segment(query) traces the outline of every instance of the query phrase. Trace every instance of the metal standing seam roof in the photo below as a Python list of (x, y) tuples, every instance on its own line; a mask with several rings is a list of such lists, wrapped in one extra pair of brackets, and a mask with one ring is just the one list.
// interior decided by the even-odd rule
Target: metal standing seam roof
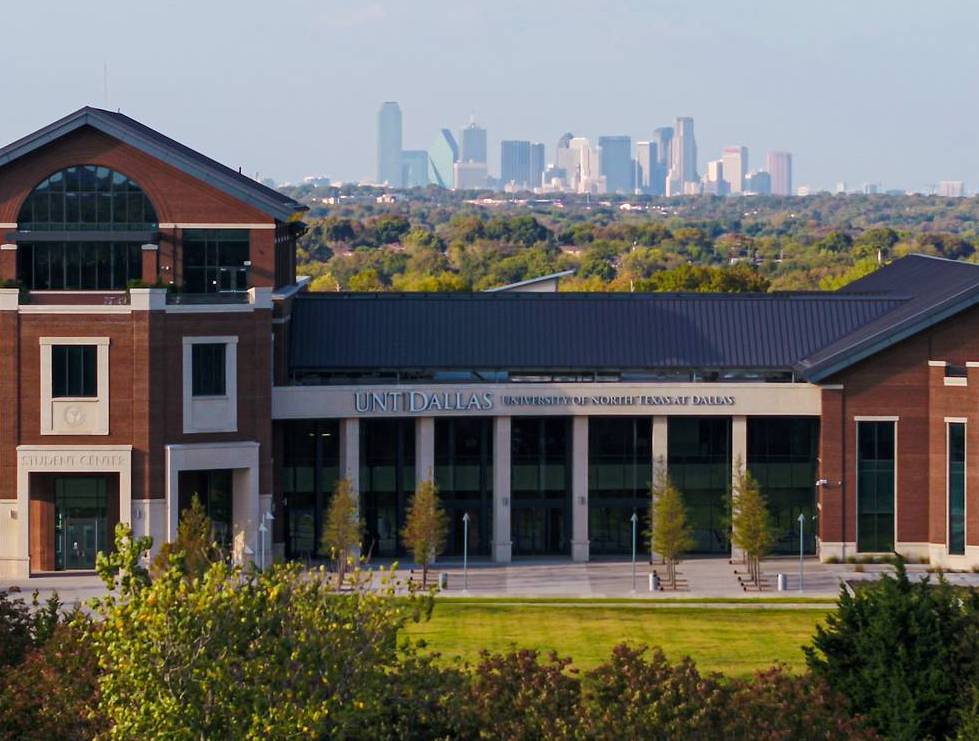
[(145, 152), (191, 175), (281, 221), (286, 221), (299, 212), (306, 211), (307, 207), (291, 198), (168, 137), (123, 114), (86, 106), (0, 149), (0, 167), (9, 163), (84, 126), (89, 126)]
[(315, 293), (298, 295), (292, 311), (290, 359), (292, 370), (392, 369), (429, 368), (458, 369), (564, 369), (727, 368), (788, 369), (804, 357), (899, 306), (906, 299), (822, 294), (609, 294), (584, 293), (402, 294)]

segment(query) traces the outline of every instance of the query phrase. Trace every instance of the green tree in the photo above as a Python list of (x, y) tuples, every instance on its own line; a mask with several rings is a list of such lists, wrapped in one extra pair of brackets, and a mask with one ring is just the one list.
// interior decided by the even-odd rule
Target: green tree
[(805, 647), (806, 661), (813, 675), (823, 679), (847, 701), (851, 712), (864, 714), (884, 737), (896, 739), (954, 738), (957, 723), (973, 724), (976, 698), (972, 689), (979, 674), (979, 594), (975, 589), (963, 590), (951, 586), (941, 577), (936, 584), (928, 579), (909, 579), (902, 559), (895, 560), (896, 575), (882, 574), (877, 581), (863, 584), (852, 594), (843, 586), (837, 608), (817, 630), (811, 646)]
[[(366, 719), (389, 716), (390, 682), (398, 680), (398, 635), (408, 621), (429, 614), (433, 603), (428, 595), (396, 598), (391, 575), (382, 573), (380, 580), (337, 598), (335, 582), (324, 569), (306, 570), (296, 564), (274, 564), (264, 572), (214, 563), (201, 579), (188, 584), (180, 570), (172, 568), (151, 582), (130, 580), (123, 589), (105, 560), (99, 570), (112, 591), (93, 605), (99, 628), (91, 633), (99, 674), (98, 706), (109, 725), (108, 738), (242, 739), (386, 737), (374, 732), (360, 734)], [(135, 573), (140, 554), (127, 527), (121, 525), (113, 567), (121, 573)]]
[(351, 276), (349, 283), (349, 290), (357, 292), (371, 292), (384, 290), (384, 286), (380, 278), (378, 271), (374, 268), (367, 268)]
[(447, 516), (440, 502), (437, 488), (430, 478), (418, 484), (411, 501), (402, 532), (402, 536), (416, 563), (422, 567), (422, 585), (427, 587), (427, 576), (430, 566), (445, 549), (448, 526)]
[(363, 521), (360, 517), (357, 499), (347, 478), (337, 480), (327, 513), (321, 540), (322, 550), (334, 558), (338, 574), (338, 583), (342, 584), (348, 566), (356, 551), (360, 547), (364, 528)]
[(745, 469), (740, 459), (735, 463), (737, 470), (733, 487), (731, 507), (732, 543), (744, 553), (750, 580), (757, 585), (760, 583), (760, 560), (769, 553), (775, 540), (774, 530), (765, 499), (757, 482)]
[(693, 547), (694, 541), (691, 528), (687, 521), (687, 515), (682, 494), (672, 482), (666, 470), (665, 463), (660, 459), (657, 463), (655, 476), (651, 491), (651, 550), (662, 557), (667, 567), (667, 581), (676, 589), (676, 566), (683, 554)]
[(180, 568), (188, 579), (200, 578), (212, 563), (221, 559), (222, 554), (214, 539), (213, 526), (202, 505), (198, 496), (194, 494), (191, 500), (191, 506), (181, 512), (176, 541), (164, 543), (153, 562), (150, 571), (152, 577), (157, 577), (171, 567), (172, 562)]

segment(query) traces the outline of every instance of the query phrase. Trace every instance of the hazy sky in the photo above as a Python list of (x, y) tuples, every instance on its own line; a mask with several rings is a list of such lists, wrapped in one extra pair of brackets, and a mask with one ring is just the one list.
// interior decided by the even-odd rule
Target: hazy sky
[(701, 171), (725, 144), (749, 146), (751, 167), (762, 166), (765, 150), (786, 149), (795, 154), (795, 184), (830, 187), (839, 180), (923, 189), (941, 179), (964, 180), (970, 190), (979, 186), (977, 91), (979, 79), (979, 4), (969, 0), (752, 0), (618, 0), (457, 0), (125, 0), (4, 3), (1, 53), (4, 101), (0, 137), (6, 143), (84, 104), (103, 105), (103, 63), (108, 65), (110, 105), (225, 163), (284, 180), (317, 173), (345, 180), (372, 177), (375, 171), (376, 114), (382, 100), (399, 100), (403, 111), (405, 148), (427, 148), (440, 126), (458, 130), (473, 113), (489, 130), (492, 171), (497, 170), (501, 138), (544, 140), (550, 161), (555, 140), (566, 130), (588, 137), (624, 133), (639, 141), (680, 114), (695, 117)]

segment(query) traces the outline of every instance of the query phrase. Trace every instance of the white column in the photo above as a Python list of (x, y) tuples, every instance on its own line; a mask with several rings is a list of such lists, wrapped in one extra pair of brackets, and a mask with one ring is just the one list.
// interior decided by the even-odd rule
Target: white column
[(415, 476), (416, 484), (420, 484), (425, 481), (430, 479), (434, 481), (434, 418), (428, 417), (421, 417), (416, 419), (415, 436)]
[(511, 489), (511, 417), (495, 417), (493, 421), (493, 523), (492, 546), (493, 560), (502, 563), (509, 563), (512, 558), (510, 493)]
[(589, 509), (588, 490), (589, 436), (588, 417), (584, 416), (573, 417), (572, 434), (572, 561), (577, 562), (587, 562), (589, 558), (589, 538), (588, 525)]
[[(654, 416), (652, 420), (651, 440), (652, 448), (652, 477), (651, 482), (655, 483), (657, 477), (660, 473), (660, 468), (667, 471), (668, 451), (668, 416)], [(653, 561), (662, 561), (657, 553), (652, 553)], [(656, 518), (654, 510), (651, 514), (650, 528), (652, 526), (652, 520)]]
[(360, 448), (360, 427), (358, 418), (347, 418), (340, 421), (340, 477), (345, 479), (349, 482), (351, 491), (355, 496), (355, 500), (359, 500)]
[[(731, 450), (732, 472), (731, 486), (733, 497), (734, 486), (738, 476), (747, 466), (747, 418), (743, 416), (733, 416), (732, 421)], [(745, 558), (743, 552), (732, 544), (731, 559), (739, 562)], [(732, 498), (732, 509), (737, 508), (737, 501)]]

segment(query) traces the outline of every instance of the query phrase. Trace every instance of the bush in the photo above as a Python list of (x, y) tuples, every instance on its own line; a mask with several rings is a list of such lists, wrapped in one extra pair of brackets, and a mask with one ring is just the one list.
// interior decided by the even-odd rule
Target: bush
[(861, 587), (854, 596), (842, 589), (836, 612), (828, 616), (825, 627), (819, 626), (812, 646), (805, 648), (806, 659), (812, 673), (847, 700), (850, 713), (865, 714), (876, 729), (889, 738), (944, 738), (955, 734), (957, 713), (971, 701), (971, 689), (979, 671), (979, 596), (974, 590), (959, 592), (942, 579), (935, 583), (926, 578), (912, 583), (901, 560), (896, 560), (896, 576), (883, 574), (878, 581)]

